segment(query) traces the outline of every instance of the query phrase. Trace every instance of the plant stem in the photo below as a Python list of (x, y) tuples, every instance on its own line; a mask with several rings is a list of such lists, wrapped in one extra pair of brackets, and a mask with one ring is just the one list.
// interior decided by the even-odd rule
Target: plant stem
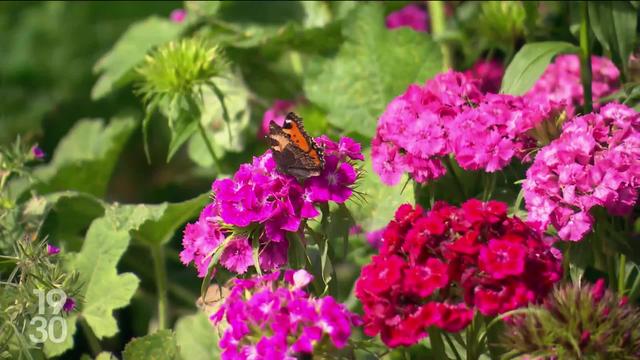
[(622, 254), (621, 253), (619, 260), (618, 281), (618, 294), (621, 296), (625, 295), (624, 293), (626, 289), (626, 273), (625, 275), (626, 269), (626, 256)]
[(198, 121), (198, 125), (199, 131), (211, 156), (213, 160), (216, 167), (217, 172), (221, 174), (222, 168), (220, 161), (215, 152), (213, 146), (210, 141), (206, 134), (205, 128), (204, 127), (200, 121)]
[(155, 278), (157, 287), (158, 305), (158, 329), (162, 330), (167, 328), (168, 297), (167, 296), (167, 278), (163, 247), (160, 245), (155, 244), (150, 246), (154, 265)]
[(428, 10), (431, 21), (431, 32), (434, 38), (441, 41), (441, 47), (443, 58), (443, 71), (446, 71), (452, 68), (452, 58), (450, 49), (445, 42), (438, 38), (442, 36), (446, 29), (446, 24), (444, 6), (445, 1), (427, 1)]
[(79, 323), (84, 333), (93, 356), (97, 356), (101, 351), (101, 346), (99, 341), (90, 327), (84, 318), (80, 318)]
[(463, 199), (467, 199), (466, 193), (464, 185), (458, 176), (452, 163), (451, 157), (445, 156), (443, 160), (449, 172), (454, 179), (454, 180), (456, 184), (459, 189)]
[(580, 46), (581, 72), (581, 76), (584, 98), (584, 113), (588, 113), (592, 112), (592, 70), (591, 61), (590, 38), (590, 26), (588, 12), (588, 1), (580, 1), (580, 8), (581, 19), (580, 28), (580, 38), (579, 36)]

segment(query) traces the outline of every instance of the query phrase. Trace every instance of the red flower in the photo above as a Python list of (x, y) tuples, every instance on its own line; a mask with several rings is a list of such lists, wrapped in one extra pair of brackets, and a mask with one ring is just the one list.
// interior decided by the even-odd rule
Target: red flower
[(443, 202), (436, 202), (431, 211), (425, 213), (419, 206), (402, 205), (383, 232), (383, 243), (379, 255), (373, 257), (371, 263), (365, 266), (356, 284), (356, 296), (363, 304), (365, 333), (370, 336), (380, 335), (383, 342), (391, 347), (413, 345), (427, 335), (427, 327), (434, 326), (451, 332), (463, 330), (472, 320), (476, 309), (483, 314), (493, 316), (543, 299), (561, 277), (561, 257), (556, 255), (550, 241), (543, 240), (542, 236), (519, 219), (507, 217), (507, 205), (493, 200), (486, 203), (473, 199), (457, 208)]
[(410, 268), (405, 272), (404, 285), (404, 290), (411, 294), (415, 294), (421, 297), (427, 297), (437, 290), (446, 287), (449, 282), (447, 271), (447, 265), (435, 258), (429, 258), (425, 266), (417, 266)]
[(519, 244), (501, 240), (490, 240), (487, 247), (481, 249), (479, 257), (480, 269), (487, 272), (493, 277), (497, 279), (503, 279), (509, 276), (517, 276), (523, 273), (525, 265), (526, 248)]

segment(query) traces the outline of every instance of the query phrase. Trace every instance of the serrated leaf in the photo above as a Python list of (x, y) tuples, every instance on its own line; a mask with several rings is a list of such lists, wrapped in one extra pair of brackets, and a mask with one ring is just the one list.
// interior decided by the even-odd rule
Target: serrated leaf
[(127, 344), (123, 353), (123, 360), (169, 360), (180, 359), (179, 350), (174, 334), (169, 330), (162, 330), (155, 333), (139, 338), (133, 340)]
[(575, 53), (580, 49), (571, 43), (556, 41), (528, 43), (520, 49), (507, 68), (502, 82), (501, 93), (516, 95), (522, 95), (528, 91), (542, 75), (548, 65), (555, 56), (562, 53)]
[(195, 198), (177, 203), (169, 203), (167, 202), (155, 205), (146, 205), (149, 207), (155, 209), (155, 216), (141, 226), (139, 230), (134, 232), (138, 239), (150, 245), (160, 245), (164, 244), (170, 240), (177, 229), (183, 225), (187, 221), (197, 216), (209, 200), (209, 194), (205, 193)]
[(172, 21), (154, 16), (132, 25), (121, 37), (111, 50), (98, 60), (94, 68), (95, 72), (101, 74), (94, 86), (91, 93), (92, 99), (99, 99), (130, 82), (133, 78), (133, 70), (144, 58), (148, 51), (157, 46), (176, 38), (183, 29), (183, 25)]
[(357, 201), (348, 202), (347, 205), (357, 222), (366, 232), (378, 230), (387, 225), (394, 215), (396, 210), (401, 204), (414, 202), (414, 191), (413, 186), (409, 185), (405, 187), (406, 178), (406, 174), (397, 186), (388, 186), (383, 184), (377, 174), (373, 171), (370, 153), (370, 149), (366, 149), (364, 166), (363, 168), (365, 172), (363, 177), (360, 181), (357, 190), (365, 194), (363, 202)]
[(593, 31), (597, 38), (604, 48), (610, 51), (614, 61), (627, 77), (628, 75), (628, 61), (636, 39), (636, 29), (638, 16), (637, 11), (629, 1), (588, 1), (589, 20)]
[(33, 187), (38, 193), (43, 194), (66, 190), (72, 190), (87, 193), (99, 197), (104, 195), (119, 155), (138, 123), (130, 117), (114, 118), (106, 126), (101, 120), (89, 119), (79, 121), (60, 142), (55, 151), (51, 163), (35, 168), (34, 173), (36, 181)]
[[(231, 122), (227, 125), (224, 120), (222, 107), (213, 90), (208, 87), (203, 87), (202, 91), (204, 108), (201, 115), (200, 120), (217, 156), (221, 157), (227, 152), (241, 152), (244, 148), (244, 137), (242, 133), (248, 128), (250, 115), (248, 100), (249, 96), (248, 90), (238, 77), (214, 79), (214, 82), (224, 95), (226, 105)], [(213, 165), (213, 160), (201, 135), (196, 133), (189, 141), (188, 148), (189, 157), (198, 165), (204, 167), (209, 167)]]
[(343, 33), (346, 40), (335, 57), (321, 59), (309, 73), (304, 84), (305, 92), (311, 101), (329, 111), (328, 118), (330, 123), (347, 132), (356, 132), (371, 138), (375, 132), (377, 120), (389, 102), (414, 82), (422, 83), (436, 74), (441, 68), (442, 58), (440, 48), (428, 35), (407, 29), (388, 30), (385, 26), (383, 9), (380, 4), (369, 4), (359, 7), (353, 18), (344, 26)]
[[(167, 207), (144, 205), (111, 205), (105, 209), (105, 215), (93, 221), (87, 232), (81, 251), (75, 254), (69, 254), (68, 259), (65, 265), (71, 270), (78, 271), (80, 278), (80, 282), (83, 286), (79, 295), (80, 303), (77, 311), (67, 317), (67, 328), (72, 335), (76, 330), (76, 322), (82, 318), (98, 339), (113, 336), (118, 332), (118, 326), (112, 312), (127, 305), (138, 287), (139, 280), (133, 273), (117, 273), (117, 264), (130, 243), (132, 232), (137, 231), (147, 222), (160, 220)], [(73, 346), (73, 336), (68, 336), (65, 342), (61, 344), (45, 343), (44, 351), (49, 356), (59, 355)]]
[(180, 350), (180, 354), (183, 359), (215, 359), (220, 357), (220, 349), (218, 345), (218, 334), (205, 314), (198, 312), (198, 313), (180, 318), (175, 325), (175, 337)]

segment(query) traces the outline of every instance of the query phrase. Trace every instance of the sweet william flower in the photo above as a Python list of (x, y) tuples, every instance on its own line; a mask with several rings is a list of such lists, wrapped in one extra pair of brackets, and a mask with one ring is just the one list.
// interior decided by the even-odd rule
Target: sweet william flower
[(248, 358), (271, 359), (294, 359), (304, 354), (312, 354), (316, 346), (325, 339), (330, 348), (323, 346), (323, 351), (344, 347), (351, 334), (351, 327), (358, 323), (357, 316), (347, 311), (345, 307), (330, 297), (316, 298), (310, 297), (304, 289), (313, 277), (304, 270), (290, 270), (284, 273), (284, 280), (280, 281), (280, 272), (262, 276), (256, 276), (247, 280), (236, 279), (230, 293), (216, 313), (212, 315), (211, 320), (216, 325), (224, 319), (227, 324), (219, 344), (222, 350), (221, 359), (244, 359)]
[(241, 165), (232, 178), (216, 180), (212, 185), (213, 201), (205, 208), (196, 222), (187, 225), (184, 232), (181, 259), (185, 266), (194, 261), (199, 277), (204, 277), (209, 270), (212, 259), (216, 253), (221, 265), (231, 271), (243, 274), (254, 264), (252, 244), (257, 240), (260, 266), (263, 271), (275, 271), (287, 262), (288, 234), (300, 231), (305, 221), (320, 214), (317, 208), (318, 204), (330, 202), (343, 203), (351, 197), (358, 177), (355, 162), (363, 157), (357, 144), (352, 139), (342, 138), (337, 144), (326, 137), (321, 140), (326, 149), (324, 171), (318, 176), (312, 177), (301, 183), (294, 178), (279, 172), (270, 150), (250, 163)]
[(416, 4), (409, 4), (403, 8), (389, 14), (386, 18), (386, 26), (388, 29), (392, 29), (404, 27), (408, 27), (416, 31), (423, 32), (427, 32), (429, 28), (429, 17), (424, 8)]
[(479, 81), (479, 89), (484, 93), (498, 93), (500, 89), (503, 75), (505, 70), (503, 63), (496, 59), (490, 60), (479, 59), (469, 70), (465, 71), (466, 75)]
[(266, 136), (269, 132), (269, 126), (272, 121), (276, 123), (277, 125), (282, 126), (284, 122), (285, 118), (287, 114), (295, 109), (297, 102), (290, 100), (285, 100), (279, 99), (274, 101), (273, 105), (263, 114), (262, 122), (258, 136), (262, 137)]
[(485, 247), (480, 251), (479, 260), (480, 269), (487, 272), (496, 279), (503, 279), (509, 276), (517, 276), (522, 274), (525, 266), (526, 252), (526, 248), (521, 244), (508, 241), (491, 239), (488, 243), (487, 247)]
[(476, 310), (489, 317), (540, 301), (549, 293), (562, 274), (562, 257), (551, 248), (551, 241), (516, 217), (508, 217), (506, 203), (494, 201), (484, 202), (472, 198), (459, 208), (437, 201), (429, 212), (407, 204), (399, 207), (393, 219), (384, 230), (382, 244), (378, 255), (373, 256), (370, 263), (364, 266), (356, 283), (355, 294), (363, 305), (365, 333), (370, 336), (380, 335), (383, 342), (390, 347), (414, 344), (427, 335), (427, 327), (434, 326), (452, 332), (461, 331), (470, 323)]
[(553, 225), (562, 240), (578, 241), (591, 231), (594, 220), (589, 210), (596, 206), (604, 207), (611, 215), (626, 215), (632, 210), (637, 200), (640, 174), (640, 114), (624, 105), (611, 103), (602, 107), (599, 112), (576, 117), (566, 122), (560, 137), (541, 149), (534, 162), (527, 172), (527, 177), (523, 184), (525, 204), (529, 212), (528, 221), (541, 230), (546, 230), (549, 225)]

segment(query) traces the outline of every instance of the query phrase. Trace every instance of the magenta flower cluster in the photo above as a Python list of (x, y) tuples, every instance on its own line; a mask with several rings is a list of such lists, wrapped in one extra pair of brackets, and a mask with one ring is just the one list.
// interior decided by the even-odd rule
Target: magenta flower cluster
[(476, 80), (464, 74), (450, 71), (427, 81), (425, 86), (410, 85), (406, 92), (392, 101), (379, 119), (376, 135), (372, 142), (372, 153), (373, 167), (384, 183), (391, 185), (397, 184), (403, 173), (408, 172), (415, 181), (423, 183), (443, 176), (446, 172), (442, 159), (452, 153), (463, 169), (493, 172), (502, 169), (515, 157), (522, 159), (536, 143), (529, 131), (542, 121), (552, 118), (560, 112), (557, 103), (525, 101), (522, 97), (498, 94), (483, 94), (479, 88)]
[(227, 325), (220, 342), (222, 353), (221, 358), (226, 360), (245, 359), (297, 359), (302, 353), (311, 354), (317, 344), (327, 339), (334, 348), (344, 348), (351, 334), (351, 325), (359, 325), (359, 318), (329, 296), (321, 298), (311, 298), (304, 289), (312, 280), (312, 276), (304, 270), (287, 270), (284, 274), (284, 281), (278, 281), (281, 275), (279, 272), (249, 279), (235, 279), (235, 284), (217, 312), (211, 316), (211, 320), (218, 325), (225, 319)]
[(605, 207), (611, 215), (624, 215), (629, 213), (637, 201), (640, 182), (640, 114), (634, 110), (623, 105), (612, 103), (602, 107), (599, 112), (573, 118), (565, 124), (561, 136), (540, 151), (529, 170), (523, 186), (529, 222), (544, 231), (550, 223), (556, 228), (560, 237), (565, 240), (579, 241), (591, 230), (594, 220), (589, 211), (595, 206)]
[(390, 13), (386, 18), (386, 27), (389, 29), (393, 29), (405, 27), (408, 27), (416, 31), (423, 32), (429, 31), (429, 17), (425, 9), (419, 5), (415, 4), (409, 4), (401, 9)]
[[(580, 64), (579, 57), (574, 54), (558, 56), (553, 63), (549, 65), (541, 77), (530, 91), (526, 95), (530, 101), (539, 101), (548, 100), (565, 103), (568, 116), (575, 115), (576, 107), (582, 106), (584, 102), (583, 90), (580, 78)], [(611, 94), (618, 89), (620, 73), (616, 66), (608, 59), (604, 57), (592, 56), (591, 60), (592, 64), (592, 94), (595, 110), (599, 107), (598, 100), (601, 98)]]
[(307, 179), (302, 185), (293, 177), (279, 173), (270, 150), (261, 156), (254, 158), (252, 164), (242, 164), (232, 178), (216, 180), (212, 185), (213, 201), (204, 209), (195, 223), (188, 224), (184, 232), (181, 259), (185, 266), (193, 261), (201, 278), (207, 274), (211, 259), (219, 252), (219, 263), (229, 270), (241, 274), (246, 272), (250, 266), (254, 265), (252, 244), (258, 244), (260, 268), (264, 271), (275, 271), (287, 262), (288, 234), (300, 231), (305, 220), (313, 218), (320, 214), (315, 205), (331, 201), (342, 204), (351, 197), (358, 176), (354, 160), (364, 160), (359, 143), (343, 136), (337, 144), (324, 135), (316, 140), (325, 150), (325, 166), (321, 175)]

